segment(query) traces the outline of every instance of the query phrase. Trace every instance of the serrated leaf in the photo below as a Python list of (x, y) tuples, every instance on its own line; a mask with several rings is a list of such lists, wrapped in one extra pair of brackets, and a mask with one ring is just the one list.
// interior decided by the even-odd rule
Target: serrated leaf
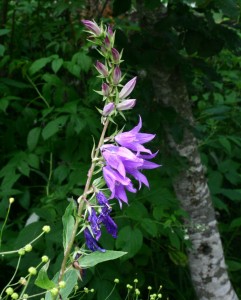
[(51, 65), (52, 69), (54, 72), (55, 73), (57, 73), (63, 64), (63, 60), (62, 58), (58, 58), (53, 60)]
[(54, 120), (49, 122), (44, 128), (42, 132), (43, 139), (46, 140), (58, 132), (61, 127), (64, 126), (68, 118), (68, 116), (62, 116), (60, 117), (59, 117)]
[(57, 285), (52, 281), (50, 280), (47, 274), (47, 271), (49, 266), (49, 262), (47, 262), (39, 271), (36, 279), (34, 283), (35, 283), (35, 285), (43, 289), (47, 289), (46, 290), (54, 288)]
[(29, 150), (32, 151), (34, 150), (38, 142), (41, 131), (41, 128), (40, 127), (36, 127), (36, 128), (31, 129), (28, 134), (27, 141), (27, 145)]
[(127, 254), (127, 252), (119, 251), (106, 250), (106, 252), (101, 252), (97, 251), (87, 255), (79, 258), (79, 265), (83, 268), (89, 268), (94, 266), (105, 261), (113, 260), (121, 257)]
[(52, 59), (51, 57), (46, 57), (48, 58), (41, 58), (33, 62), (29, 69), (29, 73), (32, 75), (34, 74), (46, 66)]
[(72, 200), (69, 205), (68, 205), (62, 218), (63, 226), (63, 246), (65, 251), (67, 247), (71, 238), (75, 223), (75, 220), (73, 216), (74, 211), (76, 207), (76, 206), (73, 200)]

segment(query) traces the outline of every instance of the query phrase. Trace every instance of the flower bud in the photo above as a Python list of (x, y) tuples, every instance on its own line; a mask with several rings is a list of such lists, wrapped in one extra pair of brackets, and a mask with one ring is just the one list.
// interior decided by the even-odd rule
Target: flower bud
[(120, 54), (117, 49), (113, 48), (111, 49), (112, 55), (112, 56), (114, 63), (119, 63), (120, 61)]
[(11, 296), (11, 298), (15, 300), (19, 298), (19, 295), (17, 293), (13, 293)]
[(103, 64), (101, 62), (97, 61), (96, 64), (96, 68), (99, 73), (105, 77), (107, 77), (109, 73), (108, 74), (108, 70), (107, 67)]
[(31, 252), (32, 248), (32, 245), (31, 244), (27, 244), (24, 248), (25, 251), (27, 252)]
[(66, 282), (64, 281), (60, 281), (59, 283), (59, 287), (62, 288), (64, 288), (66, 286)]
[(128, 110), (133, 108), (134, 107), (136, 103), (136, 99), (127, 99), (129, 100), (125, 100), (121, 102), (117, 105), (117, 110), (121, 110), (120, 111), (124, 110)]
[(121, 71), (119, 67), (118, 66), (116, 67), (115, 68), (113, 72), (113, 83), (116, 85), (118, 85), (119, 81), (120, 83), (121, 75)]
[(119, 94), (119, 98), (121, 99), (125, 99), (133, 90), (136, 84), (136, 81), (137, 77), (135, 77), (128, 82), (126, 84), (122, 89)]
[(16, 200), (12, 197), (9, 198), (9, 203), (11, 204)]
[(51, 229), (50, 226), (46, 225), (45, 226), (44, 225), (42, 229), (45, 233), (49, 233)]
[(114, 283), (119, 283), (119, 279), (117, 278), (115, 278)]
[(12, 295), (14, 291), (13, 288), (9, 287), (5, 290), (5, 291), (7, 295)]
[(107, 29), (107, 32), (110, 37), (112, 37), (114, 33), (113, 32), (112, 26), (109, 25)]
[(36, 275), (37, 273), (37, 269), (33, 267), (30, 267), (28, 270), (28, 271), (30, 274), (31, 275)]
[(94, 22), (87, 20), (82, 20), (81, 22), (83, 23), (86, 28), (97, 36), (101, 35), (102, 32), (101, 31), (100, 27)]
[(25, 250), (22, 248), (18, 250), (18, 254), (21, 256), (25, 254)]
[(58, 295), (58, 289), (56, 288), (52, 288), (50, 291), (51, 294), (55, 296)]
[(104, 83), (102, 85), (102, 90), (103, 96), (108, 97), (110, 93), (110, 88), (108, 84)]
[(47, 263), (49, 259), (48, 256), (44, 255), (44, 257), (43, 255), (41, 259), (43, 263)]
[(104, 40), (104, 44), (106, 49), (110, 49), (111, 45), (110, 40), (107, 35)]
[(107, 116), (114, 110), (115, 106), (113, 102), (112, 103), (108, 103), (108, 104), (104, 106), (102, 114), (104, 115), (102, 116)]

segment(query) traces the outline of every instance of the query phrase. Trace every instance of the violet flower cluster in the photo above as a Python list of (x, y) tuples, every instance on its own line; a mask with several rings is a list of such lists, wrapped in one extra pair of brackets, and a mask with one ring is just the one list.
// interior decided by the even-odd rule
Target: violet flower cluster
[[(97, 203), (101, 209), (100, 212), (96, 212), (95, 208), (90, 206), (88, 210), (88, 225), (84, 231), (87, 247), (92, 251), (98, 250), (103, 252), (105, 250), (99, 246), (98, 241), (101, 236), (101, 228), (102, 224), (106, 228), (107, 232), (115, 238), (117, 237), (117, 226), (110, 216), (111, 211), (111, 207), (108, 201), (114, 198), (118, 200), (121, 208), (123, 202), (128, 203), (126, 192), (136, 193), (137, 189), (133, 184), (132, 180), (135, 179), (139, 184), (138, 190), (143, 184), (149, 188), (149, 183), (146, 177), (141, 170), (158, 168), (159, 164), (149, 161), (157, 155), (157, 153), (152, 153), (150, 149), (145, 148), (144, 144), (152, 140), (156, 135), (145, 133), (141, 133), (142, 120), (139, 116), (139, 123), (132, 130), (125, 132), (119, 132), (114, 138), (114, 144), (103, 144), (100, 148), (102, 159), (102, 165), (103, 177), (110, 192), (109, 200), (99, 189), (96, 185), (93, 190), (99, 190), (96, 194)], [(128, 99), (136, 84), (136, 77), (132, 78), (123, 86), (120, 84), (123, 79), (120, 67), (122, 52), (120, 53), (114, 46), (114, 42), (115, 34), (110, 26), (104, 29), (102, 25), (98, 26), (94, 21), (84, 20), (82, 22), (91, 36), (91, 42), (99, 47), (98, 52), (105, 58), (105, 62), (97, 61), (95, 67), (103, 81), (101, 89), (98, 93), (102, 95), (105, 102), (103, 110), (101, 112), (105, 122), (106, 118), (112, 119), (113, 114), (121, 113), (125, 110), (132, 109), (136, 103), (136, 99)]]

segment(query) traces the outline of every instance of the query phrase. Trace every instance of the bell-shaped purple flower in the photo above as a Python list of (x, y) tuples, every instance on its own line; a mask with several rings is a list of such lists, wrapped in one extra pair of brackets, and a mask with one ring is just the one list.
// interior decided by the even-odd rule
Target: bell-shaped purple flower
[(115, 141), (120, 145), (127, 148), (137, 152), (139, 153), (141, 152), (145, 152), (151, 154), (152, 154), (150, 150), (145, 148), (142, 144), (144, 144), (152, 140), (155, 136), (154, 134), (141, 133), (139, 132), (142, 126), (142, 120), (140, 116), (138, 125), (131, 130), (127, 132), (120, 133), (115, 137)]
[(108, 116), (115, 108), (115, 106), (113, 102), (109, 103), (108, 104), (104, 106), (102, 114), (104, 115), (102, 116)]
[(124, 99), (130, 95), (130, 94), (133, 90), (136, 84), (137, 77), (134, 77), (134, 78), (127, 82), (122, 89), (119, 94), (119, 98), (122, 99)]
[(101, 35), (102, 32), (101, 31), (100, 27), (93, 21), (85, 20), (80, 21), (82, 22), (87, 29), (97, 36)]
[(97, 250), (101, 252), (105, 252), (106, 250), (100, 247), (97, 242), (92, 235), (88, 228), (87, 227), (84, 231), (84, 235), (86, 242), (87, 247), (92, 251), (97, 251)]
[(129, 100), (125, 100), (121, 102), (116, 106), (119, 111), (132, 109), (135, 105), (136, 103), (136, 99), (127, 99)]
[(105, 77), (108, 77), (109, 73), (107, 67), (103, 64), (101, 62), (97, 61), (95, 66), (98, 72)]
[(113, 76), (113, 81), (114, 85), (118, 85), (120, 81), (121, 77), (121, 71), (119, 67), (117, 67), (119, 66), (115, 67), (113, 73), (112, 78)]
[(101, 235), (101, 231), (98, 218), (94, 208), (93, 209), (92, 207), (91, 212), (89, 215), (88, 220), (90, 223), (91, 229), (96, 239), (96, 240), (100, 240), (99, 239)]

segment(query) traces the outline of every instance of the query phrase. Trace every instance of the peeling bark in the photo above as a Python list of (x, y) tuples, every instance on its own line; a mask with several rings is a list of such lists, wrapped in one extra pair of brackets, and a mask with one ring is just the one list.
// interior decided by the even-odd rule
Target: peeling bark
[(192, 112), (186, 89), (178, 74), (169, 74), (161, 72), (157, 70), (152, 71), (153, 84), (157, 101), (162, 105), (172, 107), (178, 114), (185, 124), (183, 138), (181, 142), (177, 143), (171, 134), (167, 123), (165, 128), (168, 136), (168, 143), (171, 149), (178, 153), (180, 157), (186, 159), (187, 167), (178, 174), (173, 183), (176, 194), (184, 210), (189, 213), (191, 225), (189, 231), (190, 240), (193, 245), (188, 254), (190, 270), (193, 283), (198, 299), (203, 300), (239, 300), (230, 282), (225, 263), (223, 250), (214, 210), (211, 199), (210, 193), (205, 176), (203, 167), (198, 150), (197, 141), (190, 128), (194, 123)]

